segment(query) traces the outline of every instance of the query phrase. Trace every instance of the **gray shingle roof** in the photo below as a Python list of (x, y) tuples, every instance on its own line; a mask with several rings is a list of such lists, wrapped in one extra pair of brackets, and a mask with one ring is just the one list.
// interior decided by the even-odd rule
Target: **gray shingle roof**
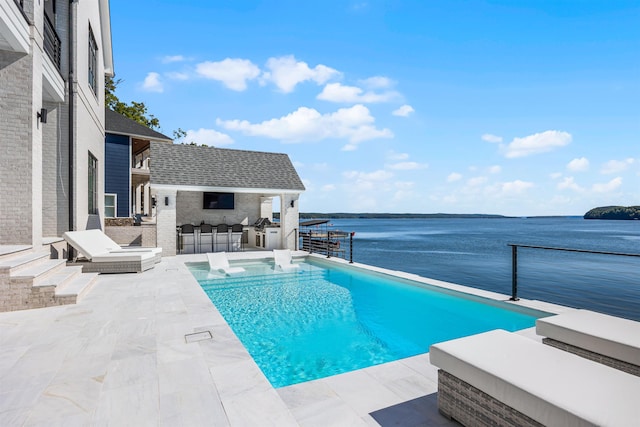
[(105, 129), (107, 133), (112, 133), (132, 136), (144, 139), (167, 141), (172, 141), (172, 139), (165, 135), (136, 122), (122, 115), (107, 108), (105, 108)]
[(219, 187), (245, 188), (304, 191), (305, 188), (287, 154), (273, 153), (176, 144), (156, 143), (151, 142), (151, 160), (150, 165), (151, 184), (178, 186)]

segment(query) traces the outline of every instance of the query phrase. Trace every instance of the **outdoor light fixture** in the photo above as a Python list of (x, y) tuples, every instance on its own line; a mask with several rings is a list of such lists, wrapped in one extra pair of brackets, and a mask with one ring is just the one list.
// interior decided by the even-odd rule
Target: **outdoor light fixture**
[(47, 122), (47, 113), (48, 113), (47, 109), (43, 108), (37, 113), (37, 117), (41, 123), (46, 124)]
[(168, 206), (169, 204), (169, 198), (167, 195), (165, 198), (165, 206)]
[(291, 200), (290, 205), (293, 209), (294, 206), (294, 200)]

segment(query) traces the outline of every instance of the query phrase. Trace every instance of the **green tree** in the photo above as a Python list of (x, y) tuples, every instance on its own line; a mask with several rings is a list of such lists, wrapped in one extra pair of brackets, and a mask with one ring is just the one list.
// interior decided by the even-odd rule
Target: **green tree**
[(142, 102), (131, 101), (131, 104), (127, 104), (119, 100), (119, 99), (115, 93), (117, 87), (122, 81), (121, 79), (115, 80), (111, 77), (106, 77), (105, 86), (105, 102), (107, 107), (114, 111), (139, 123), (152, 129), (158, 129), (160, 126), (159, 120), (151, 114), (149, 114), (146, 105)]

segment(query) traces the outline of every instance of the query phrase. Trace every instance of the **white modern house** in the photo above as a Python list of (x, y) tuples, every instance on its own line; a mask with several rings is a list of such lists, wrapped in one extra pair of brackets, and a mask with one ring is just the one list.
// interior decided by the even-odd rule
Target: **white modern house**
[[(51, 242), (59, 241), (63, 231), (104, 227), (104, 151), (105, 129), (104, 106), (104, 79), (113, 75), (109, 0), (0, 0), (0, 249), (0, 306), (0, 310), (27, 308), (62, 303), (42, 287), (37, 292), (27, 287), (19, 291), (17, 283), (32, 281), (35, 285), (41, 277), (52, 275), (38, 256), (47, 254)], [(31, 279), (15, 279), (15, 270), (21, 270), (23, 276)], [(29, 267), (32, 261), (41, 267)]]

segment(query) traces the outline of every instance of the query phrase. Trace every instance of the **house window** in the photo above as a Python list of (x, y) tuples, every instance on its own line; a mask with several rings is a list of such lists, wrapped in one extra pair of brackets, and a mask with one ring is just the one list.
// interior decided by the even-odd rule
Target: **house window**
[(88, 162), (88, 214), (98, 214), (98, 199), (97, 201), (98, 193), (98, 162), (96, 157), (94, 157), (89, 151)]
[(108, 218), (115, 218), (117, 215), (117, 194), (105, 194), (105, 217)]
[(97, 85), (97, 54), (98, 48), (90, 25), (89, 28), (89, 40), (88, 47), (89, 45), (88, 60), (88, 80), (89, 84), (93, 91), (96, 95), (98, 94)]

